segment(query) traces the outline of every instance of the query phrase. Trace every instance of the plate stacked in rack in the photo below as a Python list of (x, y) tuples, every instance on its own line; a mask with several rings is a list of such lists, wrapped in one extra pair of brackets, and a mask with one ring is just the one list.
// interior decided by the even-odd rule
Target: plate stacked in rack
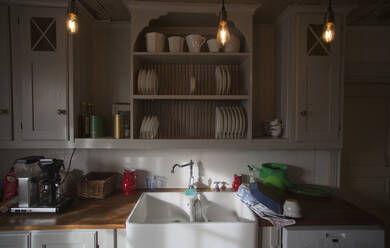
[(230, 93), (230, 91), (232, 84), (232, 78), (229, 70), (227, 66), (222, 65), (220, 66), (216, 66), (215, 68), (216, 88), (216, 94), (219, 95), (225, 95)]
[(240, 106), (222, 106), (216, 107), (215, 126), (215, 139), (236, 139), (245, 137), (246, 132), (247, 122), (246, 112), (244, 108)]
[(157, 138), (158, 131), (159, 127), (159, 121), (157, 116), (155, 115), (151, 116), (144, 116), (143, 120), (140, 127), (140, 138), (147, 139), (152, 139)]
[(137, 86), (138, 94), (153, 95), (159, 94), (158, 93), (158, 87), (159, 83), (157, 73), (152, 69), (140, 69), (138, 75), (138, 81)]

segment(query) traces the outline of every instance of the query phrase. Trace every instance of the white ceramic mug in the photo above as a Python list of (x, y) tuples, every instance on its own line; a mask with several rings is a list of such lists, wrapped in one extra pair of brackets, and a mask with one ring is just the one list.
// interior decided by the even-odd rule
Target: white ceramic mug
[(186, 40), (188, 48), (190, 52), (196, 52), (196, 53), (200, 52), (200, 50), (201, 46), (205, 43), (206, 39), (202, 36), (198, 34), (193, 34), (186, 36)]
[(155, 32), (149, 32), (151, 33), (146, 33), (145, 37), (146, 39), (146, 43), (147, 51), (150, 52), (163, 52), (165, 48), (165, 35), (161, 33)]
[(224, 47), (224, 52), (235, 53), (240, 52), (240, 38), (237, 36), (231, 33), (230, 38), (227, 42)]
[(169, 51), (172, 52), (183, 52), (184, 44), (184, 38), (180, 36), (172, 36), (168, 38)]
[(297, 218), (303, 218), (301, 208), (297, 200), (295, 199), (286, 199), (283, 206), (283, 214), (288, 217)]
[(207, 44), (210, 52), (219, 52), (220, 48), (220, 45), (218, 41), (216, 40), (218, 39), (209, 39), (208, 41), (207, 39)]

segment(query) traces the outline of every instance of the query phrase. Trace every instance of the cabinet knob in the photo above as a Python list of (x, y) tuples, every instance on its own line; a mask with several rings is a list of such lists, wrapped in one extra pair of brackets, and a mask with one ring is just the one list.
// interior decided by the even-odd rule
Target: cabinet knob
[(66, 115), (66, 110), (62, 109), (58, 109), (57, 112), (58, 115)]
[(306, 117), (308, 113), (306, 110), (304, 110), (300, 112), (300, 115), (304, 117)]
[(0, 115), (8, 114), (8, 110), (6, 109), (0, 109)]

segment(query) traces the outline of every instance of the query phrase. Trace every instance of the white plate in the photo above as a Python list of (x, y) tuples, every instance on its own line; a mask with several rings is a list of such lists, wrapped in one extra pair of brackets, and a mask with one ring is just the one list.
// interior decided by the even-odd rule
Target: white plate
[(232, 138), (231, 133), (232, 135), (232, 116), (230, 111), (230, 107), (228, 106), (226, 107), (225, 108), (225, 113), (226, 111), (228, 125), (227, 126), (227, 130), (226, 132), (227, 138)]
[(219, 66), (216, 66), (215, 71), (216, 87), (216, 94), (220, 95), (221, 93), (221, 88), (222, 84), (221, 86), (222, 77), (221, 70)]
[(242, 133), (244, 125), (244, 121), (242, 112), (239, 106), (236, 106), (237, 111), (238, 111), (240, 122), (240, 127), (238, 133), (238, 137), (241, 138), (242, 138)]
[(225, 107), (221, 107), (223, 118), (223, 123), (222, 138), (224, 139), (228, 138), (228, 130), (229, 124), (227, 112)]
[(230, 136), (231, 138), (235, 138), (236, 121), (235, 115), (233, 109), (233, 107), (231, 106), (228, 107), (230, 113), (231, 119), (231, 125)]
[(144, 116), (144, 117), (141, 124), (139, 134), (140, 132), (140, 138), (144, 138), (144, 133), (146, 118), (146, 116)]
[(218, 108), (220, 107), (216, 107), (216, 115), (215, 119), (216, 117), (215, 124), (215, 138), (217, 138), (217, 139), (221, 137), (222, 123), (222, 114), (220, 109)]
[(139, 91), (139, 94), (144, 94), (145, 80), (146, 72), (145, 70), (141, 70), (140, 75)]
[(234, 111), (235, 125), (234, 134), (234, 138), (238, 138), (238, 133), (240, 129), (240, 116), (236, 106), (233, 106), (232, 109), (233, 113)]
[(226, 94), (230, 94), (231, 86), (231, 75), (229, 70), (227, 66), (225, 66), (225, 70), (227, 78), (227, 83)]
[(245, 134), (246, 128), (246, 120), (245, 109), (244, 111), (243, 107), (240, 106), (239, 108), (242, 118), (243, 122), (242, 120), (243, 124), (241, 128), (240, 134), (240, 138), (241, 137), (243, 138)]
[(152, 116), (149, 116), (148, 118), (145, 126), (146, 126), (145, 130), (146, 138), (150, 138), (151, 134), (152, 120)]
[(227, 78), (225, 68), (226, 67), (222, 66), (220, 68), (222, 76), (221, 84), (222, 84), (221, 94), (223, 95), (226, 94), (227, 80)]

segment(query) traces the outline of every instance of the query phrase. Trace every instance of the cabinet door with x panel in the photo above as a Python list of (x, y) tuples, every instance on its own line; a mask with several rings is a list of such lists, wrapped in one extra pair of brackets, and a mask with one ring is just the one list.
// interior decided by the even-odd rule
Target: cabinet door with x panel
[(57, 8), (27, 7), (19, 7), (18, 20), (18, 43), (20, 59), (21, 86), (22, 96), (21, 102), (22, 110), (22, 136), (23, 140), (65, 140), (69, 138), (68, 97), (68, 70), (67, 65), (68, 35), (65, 28), (66, 8)]
[(298, 24), (297, 55), (296, 66), (297, 70), (296, 79), (297, 84), (296, 89), (296, 134), (295, 141), (310, 141), (315, 142), (324, 141), (328, 141), (332, 142), (340, 139), (340, 97), (342, 81), (342, 69), (341, 48), (342, 40), (340, 20), (338, 20), (339, 27), (336, 31), (336, 39), (331, 43), (325, 43), (321, 37), (323, 29), (323, 16), (318, 14), (306, 14), (299, 14), (297, 20)]

